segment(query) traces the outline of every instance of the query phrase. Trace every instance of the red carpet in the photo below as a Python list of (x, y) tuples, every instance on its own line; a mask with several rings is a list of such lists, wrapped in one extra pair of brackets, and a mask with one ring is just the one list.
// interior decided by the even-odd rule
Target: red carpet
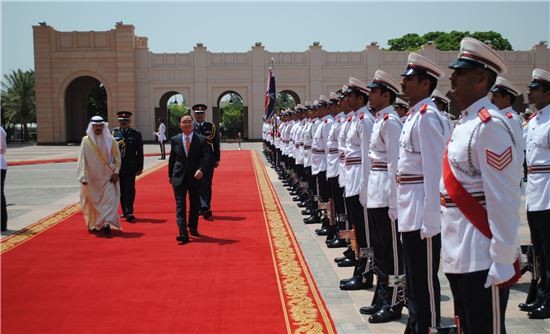
[(166, 166), (140, 179), (137, 186), (136, 215), (138, 219), (135, 224), (123, 223), (123, 232), (115, 232), (108, 238), (87, 233), (78, 207), (72, 207), (33, 226), (25, 232), (2, 241), (1, 298), (1, 333), (292, 333), (296, 332), (333, 333), (334, 327), (300, 252), (297, 244), (256, 154), (249, 151), (224, 151), (222, 165), (216, 171), (214, 182), (214, 221), (199, 220), (199, 230), (202, 235), (184, 246), (176, 243), (175, 205), (172, 190), (168, 183)]

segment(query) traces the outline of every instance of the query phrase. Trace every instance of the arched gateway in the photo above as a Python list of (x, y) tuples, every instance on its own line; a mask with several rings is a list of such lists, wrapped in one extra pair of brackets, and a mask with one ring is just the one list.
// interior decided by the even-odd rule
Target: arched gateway
[[(319, 95), (339, 90), (351, 75), (363, 81), (369, 81), (379, 68), (398, 78), (406, 64), (408, 52), (381, 50), (375, 42), (356, 52), (328, 52), (318, 43), (313, 43), (305, 52), (270, 52), (258, 41), (248, 52), (234, 53), (212, 53), (199, 42), (189, 53), (153, 53), (148, 50), (148, 38), (135, 36), (135, 26), (117, 23), (114, 29), (106, 31), (85, 31), (61, 32), (48, 25), (33, 26), (34, 40), (36, 101), (39, 144), (61, 144), (80, 140), (90, 112), (97, 112), (86, 104), (91, 90), (106, 95), (105, 112), (110, 124), (116, 124), (116, 111), (126, 110), (134, 113), (133, 125), (141, 131), (145, 140), (153, 142), (158, 118), (165, 111), (167, 99), (176, 92), (184, 96), (187, 107), (200, 102), (209, 106), (207, 119), (220, 125), (220, 100), (227, 91), (239, 95), (244, 107), (242, 117), (243, 138), (261, 139), (267, 72), (271, 59), (275, 59), (275, 74), (279, 95), (288, 104), (318, 99)], [(550, 68), (550, 49), (542, 43), (527, 51), (499, 51), (510, 67), (508, 78), (519, 87), (527, 87), (533, 68)], [(424, 45), (419, 52), (435, 61), (444, 68), (456, 57), (457, 51), (438, 51), (434, 45)], [(439, 91), (447, 93), (451, 85), (447, 78), (438, 84)]]

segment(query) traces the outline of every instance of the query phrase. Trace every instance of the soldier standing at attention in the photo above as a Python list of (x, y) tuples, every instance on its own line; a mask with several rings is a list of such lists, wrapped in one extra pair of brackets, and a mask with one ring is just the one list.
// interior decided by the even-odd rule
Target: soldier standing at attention
[(535, 302), (526, 305), (522, 309), (529, 312), (529, 319), (545, 319), (550, 318), (550, 72), (538, 68), (533, 71), (528, 93), (529, 102), (533, 103), (537, 110), (528, 122), (526, 159), (528, 172), (526, 194), (527, 218), (535, 254), (539, 254), (541, 273), (541, 279), (539, 287), (540, 296)]
[(212, 189), (212, 184), (214, 169), (219, 166), (220, 158), (220, 136), (217, 127), (212, 123), (205, 121), (206, 112), (207, 106), (203, 104), (196, 104), (191, 108), (194, 111), (195, 121), (193, 132), (197, 133), (206, 137), (207, 142), (211, 149), (211, 157), (209, 165), (203, 176), (200, 193), (200, 213), (205, 219), (209, 219), (212, 215), (211, 207)]
[(120, 200), (122, 212), (121, 218), (126, 218), (128, 222), (135, 222), (134, 210), (135, 190), (135, 178), (142, 173), (144, 164), (143, 143), (141, 133), (137, 130), (130, 127), (132, 113), (127, 111), (122, 111), (117, 113), (119, 123), (119, 127), (112, 130), (112, 134), (119, 146), (122, 163), (119, 175), (121, 196)]
[(455, 310), (464, 333), (505, 333), (504, 318), (511, 280), (515, 277), (514, 263), (519, 253), (519, 209), (520, 205), (519, 176), (522, 162), (520, 145), (506, 118), (502, 116), (495, 105), (491, 103), (487, 95), (498, 75), (507, 72), (507, 65), (493, 49), (475, 39), (467, 37), (461, 41), (460, 51), (457, 60), (447, 67), (454, 69), (450, 77), (452, 94), (460, 106), (461, 118), (454, 129), (443, 156), (442, 179), (440, 184), (441, 200), (441, 228), (442, 250), (441, 254), (442, 268), (448, 279), (453, 296)]
[(403, 94), (408, 97), (410, 108), (401, 132), (399, 157), (396, 177), (398, 193), (397, 198), (398, 220), (398, 231), (402, 234), (403, 258), (405, 267), (409, 314), (406, 333), (427, 334), (430, 327), (435, 329), (440, 323), (440, 288), (438, 276), (441, 243), (440, 228), (441, 221), (439, 195), (439, 183), (441, 176), (441, 163), (445, 144), (448, 137), (448, 131), (444, 121), (430, 96), (436, 87), (438, 80), (444, 73), (441, 68), (430, 60), (416, 53), (409, 53), (407, 69), (401, 74), (403, 78), (401, 82)]

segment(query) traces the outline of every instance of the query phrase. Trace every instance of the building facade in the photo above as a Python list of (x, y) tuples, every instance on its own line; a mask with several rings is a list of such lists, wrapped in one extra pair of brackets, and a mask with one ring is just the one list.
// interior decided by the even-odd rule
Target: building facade
[[(48, 25), (33, 26), (36, 88), (36, 101), (39, 144), (60, 144), (80, 141), (88, 121), (86, 113), (86, 98), (89, 91), (98, 81), (105, 87), (109, 123), (116, 124), (116, 111), (126, 110), (134, 113), (133, 126), (142, 131), (145, 140), (153, 141), (158, 117), (165, 118), (169, 98), (175, 94), (182, 94), (187, 105), (203, 103), (209, 107), (207, 119), (218, 122), (221, 97), (230, 92), (240, 95), (244, 103), (244, 138), (260, 139), (268, 68), (273, 58), (278, 92), (286, 91), (299, 102), (318, 99), (319, 95), (340, 89), (351, 75), (367, 83), (378, 69), (382, 69), (397, 79), (405, 67), (409, 52), (383, 50), (374, 43), (357, 52), (328, 52), (316, 41), (305, 52), (270, 52), (259, 41), (246, 53), (212, 53), (199, 42), (189, 53), (153, 53), (148, 50), (148, 38), (136, 36), (134, 26), (118, 22), (113, 30), (105, 31), (85, 31), (61, 32)], [(530, 81), (533, 68), (550, 69), (550, 49), (543, 42), (527, 51), (499, 51), (511, 69), (505, 77), (523, 89)], [(457, 55), (457, 51), (439, 51), (432, 45), (424, 45), (419, 52), (436, 62), (450, 74), (447, 66)], [(438, 89), (445, 94), (449, 91), (450, 82), (447, 78), (439, 82)]]

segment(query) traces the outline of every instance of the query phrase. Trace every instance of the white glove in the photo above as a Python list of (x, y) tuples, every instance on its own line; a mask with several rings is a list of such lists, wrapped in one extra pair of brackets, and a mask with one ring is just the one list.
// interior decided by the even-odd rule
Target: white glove
[(514, 276), (515, 272), (513, 264), (505, 264), (497, 263), (493, 262), (489, 270), (486, 281), (484, 285), (485, 288), (488, 288), (492, 285), (497, 285), (503, 283), (507, 281)]
[(423, 224), (421, 228), (420, 233), (421, 239), (424, 239), (432, 237), (440, 233), (440, 227), (435, 227)]
[(388, 215), (391, 221), (394, 222), (396, 221), (398, 217), (397, 214), (397, 209), (395, 208), (389, 208), (388, 213)]

